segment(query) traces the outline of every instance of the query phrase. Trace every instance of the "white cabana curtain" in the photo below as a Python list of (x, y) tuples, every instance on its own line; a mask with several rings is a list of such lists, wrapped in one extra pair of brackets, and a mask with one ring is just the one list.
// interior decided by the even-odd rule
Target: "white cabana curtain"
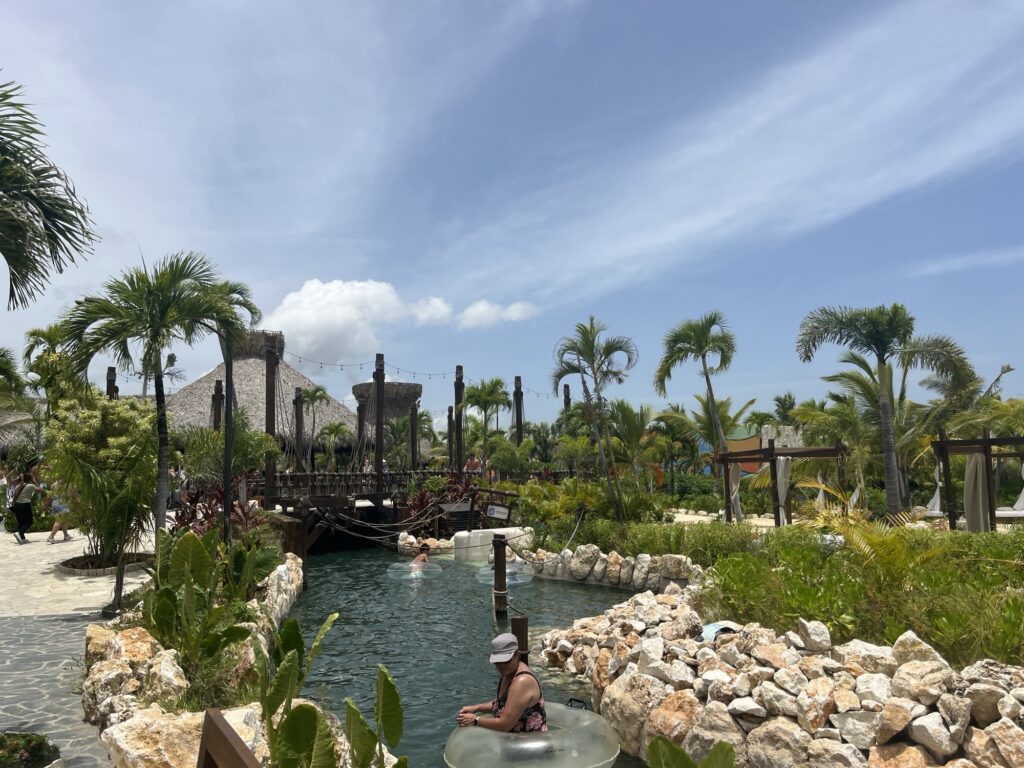
[(936, 490), (927, 505), (927, 511), (937, 511), (941, 510), (941, 491), (942, 487), (940, 477), (940, 466), (936, 465), (934, 476), (936, 484)]
[(780, 504), (779, 514), (780, 518), (780, 524), (784, 526), (788, 524), (785, 512), (785, 504), (788, 493), (791, 474), (792, 462), (791, 457), (777, 457), (776, 463), (778, 482), (778, 492)]
[(984, 469), (985, 458), (982, 454), (972, 453), (967, 456), (964, 490), (964, 507), (968, 530), (974, 532), (987, 532), (991, 530), (988, 508), (988, 489)]
[(862, 488), (861, 485), (858, 485), (849, 499), (848, 508), (848, 512), (856, 509), (861, 493)]
[[(1021, 493), (1013, 505), (1013, 509), (1017, 511), (1024, 511), (1024, 488)], [(1022, 460), (1021, 465), (1021, 474), (1023, 480), (1024, 478), (1024, 460)]]
[[(818, 509), (823, 509), (826, 505), (826, 499), (825, 492), (823, 487), (819, 487), (817, 495), (815, 500), (815, 504)], [(823, 479), (820, 473), (816, 477), (819, 486), (823, 486)]]
[(738, 523), (743, 521), (743, 516), (740, 501), (740, 489), (741, 469), (739, 464), (734, 463), (729, 465), (728, 472), (730, 491), (730, 498), (726, 503), (731, 504), (733, 521)]

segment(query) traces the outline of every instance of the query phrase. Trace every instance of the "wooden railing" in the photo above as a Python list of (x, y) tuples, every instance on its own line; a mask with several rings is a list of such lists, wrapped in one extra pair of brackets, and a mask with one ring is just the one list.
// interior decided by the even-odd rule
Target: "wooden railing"
[(261, 768), (260, 762), (239, 735), (227, 722), (219, 709), (211, 708), (206, 711), (202, 730), (197, 764), (197, 768)]

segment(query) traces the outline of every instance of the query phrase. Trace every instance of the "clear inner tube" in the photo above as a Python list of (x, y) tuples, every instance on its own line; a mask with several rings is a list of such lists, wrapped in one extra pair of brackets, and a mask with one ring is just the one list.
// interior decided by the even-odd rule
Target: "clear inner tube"
[(439, 577), (443, 571), (439, 565), (433, 563), (413, 562), (401, 562), (390, 565), (387, 574), (390, 579), (397, 580), (410, 580), (431, 579)]
[(537, 768), (606, 768), (614, 763), (619, 753), (619, 744), (616, 734), (603, 718), (590, 711), (570, 708), (559, 704), (546, 704), (549, 731), (540, 733), (501, 733), (479, 727), (456, 727), (445, 744), (444, 759), (448, 768), (521, 768), (526, 765)]
[[(534, 570), (529, 564), (517, 562), (515, 563), (506, 563), (506, 584), (511, 586), (528, 583), (534, 578)], [(492, 565), (488, 564), (481, 567), (477, 572), (477, 579), (480, 584), (493, 584), (494, 580), (494, 569)]]

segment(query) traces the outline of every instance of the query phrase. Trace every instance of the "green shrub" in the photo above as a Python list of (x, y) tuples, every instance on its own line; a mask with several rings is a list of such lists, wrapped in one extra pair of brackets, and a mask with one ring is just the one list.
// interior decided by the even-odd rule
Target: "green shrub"
[(6, 732), (0, 734), (0, 768), (41, 768), (57, 760), (60, 756), (59, 749), (49, 741), (45, 735), (33, 733), (20, 733)]
[(712, 493), (683, 497), (680, 500), (680, 504), (687, 509), (694, 511), (704, 511), (712, 514), (716, 514), (723, 509), (723, 505), (722, 496)]
[(702, 495), (715, 493), (717, 489), (721, 487), (721, 481), (709, 475), (701, 474), (681, 474), (676, 477), (675, 485), (677, 494), (680, 498), (684, 497)]

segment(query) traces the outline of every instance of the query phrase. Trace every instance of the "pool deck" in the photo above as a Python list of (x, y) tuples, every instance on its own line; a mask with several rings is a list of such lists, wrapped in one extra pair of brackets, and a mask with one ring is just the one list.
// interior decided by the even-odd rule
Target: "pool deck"
[[(46, 544), (47, 533), (28, 533), (29, 544), (18, 545), (10, 532), (0, 535), (0, 569), (4, 583), (0, 596), (0, 731), (28, 731), (45, 733), (60, 747), (66, 768), (97, 768), (111, 765), (94, 726), (84, 723), (78, 690), (84, 670), (81, 663), (86, 623), (102, 621), (99, 610), (112, 599), (114, 576), (79, 577), (57, 571), (57, 563), (82, 554), (85, 540), (78, 531), (72, 530), (73, 539)], [(129, 591), (146, 580), (144, 572), (127, 573), (124, 588)]]

